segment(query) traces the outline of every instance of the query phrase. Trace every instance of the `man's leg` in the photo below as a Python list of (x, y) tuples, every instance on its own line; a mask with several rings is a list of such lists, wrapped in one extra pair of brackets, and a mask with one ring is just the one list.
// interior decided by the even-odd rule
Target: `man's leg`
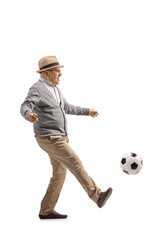
[(92, 200), (97, 203), (101, 191), (99, 187), (97, 187), (97, 186), (93, 180), (87, 173), (84, 168), (78, 156), (77, 155), (69, 145), (68, 142), (68, 137), (62, 136), (51, 136), (50, 139), (42, 139), (38, 140), (39, 145), (52, 157), (58, 162), (61, 163), (72, 172)]
[(57, 202), (63, 185), (66, 175), (67, 170), (65, 166), (64, 166), (59, 162), (54, 159), (54, 157), (49, 155), (53, 169), (53, 176), (50, 180), (46, 193), (41, 203), (41, 207), (40, 212), (41, 215), (47, 215), (52, 212)]

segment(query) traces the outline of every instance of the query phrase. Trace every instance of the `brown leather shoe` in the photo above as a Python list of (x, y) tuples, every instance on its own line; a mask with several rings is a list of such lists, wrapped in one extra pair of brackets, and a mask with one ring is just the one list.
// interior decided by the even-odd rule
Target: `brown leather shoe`
[(111, 195), (112, 193), (112, 188), (109, 188), (107, 191), (103, 192), (100, 193), (99, 200), (98, 198), (97, 204), (99, 208), (103, 207), (108, 199)]
[(47, 215), (43, 215), (39, 214), (39, 218), (42, 219), (58, 219), (67, 218), (67, 215), (64, 215), (60, 214), (53, 210), (53, 212), (51, 212), (51, 213)]

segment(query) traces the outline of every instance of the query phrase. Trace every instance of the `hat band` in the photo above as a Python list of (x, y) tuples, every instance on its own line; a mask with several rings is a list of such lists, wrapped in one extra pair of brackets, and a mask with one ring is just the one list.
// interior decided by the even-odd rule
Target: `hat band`
[(57, 62), (47, 65), (44, 66), (40, 68), (40, 70), (54, 66), (60, 65), (59, 62)]

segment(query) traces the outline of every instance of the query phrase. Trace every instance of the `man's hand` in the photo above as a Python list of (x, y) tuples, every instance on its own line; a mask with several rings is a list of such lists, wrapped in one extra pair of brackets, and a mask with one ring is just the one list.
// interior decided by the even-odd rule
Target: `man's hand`
[(99, 114), (97, 110), (93, 109), (89, 109), (90, 113), (89, 112), (90, 116), (95, 117), (97, 117)]
[(33, 123), (38, 121), (38, 115), (35, 113), (29, 113), (28, 118), (29, 121)]

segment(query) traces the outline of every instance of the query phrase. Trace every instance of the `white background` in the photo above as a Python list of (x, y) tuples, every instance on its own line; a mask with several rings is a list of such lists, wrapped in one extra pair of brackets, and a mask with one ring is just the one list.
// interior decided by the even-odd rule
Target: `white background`
[[(61, 239), (108, 239), (112, 240), (121, 239), (160, 239), (159, 226), (160, 206), (159, 184), (160, 156), (160, 120), (159, 107), (160, 99), (159, 88), (160, 70), (160, 6), (159, 1), (139, 0), (86, 1), (66, 0), (24, 1), (16, 0), (14, 1), (3, 1), (0, 6), (1, 12), (0, 16), (1, 28), (0, 63), (1, 69), (0, 73), (1, 133), (0, 215), (2, 239)], [(36, 73), (39, 58), (50, 55), (56, 55), (60, 63), (64, 65), (59, 87), (67, 101), (71, 104), (94, 108), (99, 111), (99, 116), (94, 118), (83, 116), (68, 116), (68, 123), (70, 144), (79, 156), (86, 170), (100, 188), (104, 191), (111, 186), (113, 190), (113, 195), (101, 210), (89, 198), (75, 178), (69, 171), (67, 177), (55, 210), (68, 215), (67, 220), (49, 220), (43, 221), (38, 218), (40, 203), (44, 195), (52, 173), (51, 166), (47, 154), (40, 149), (35, 140), (31, 122), (26, 121), (20, 114), (20, 106), (27, 95), (29, 89), (38, 79), (40, 75)], [(129, 176), (123, 173), (120, 168), (120, 160), (125, 152), (135, 152), (143, 158), (144, 164), (142, 171), (137, 176)]]

